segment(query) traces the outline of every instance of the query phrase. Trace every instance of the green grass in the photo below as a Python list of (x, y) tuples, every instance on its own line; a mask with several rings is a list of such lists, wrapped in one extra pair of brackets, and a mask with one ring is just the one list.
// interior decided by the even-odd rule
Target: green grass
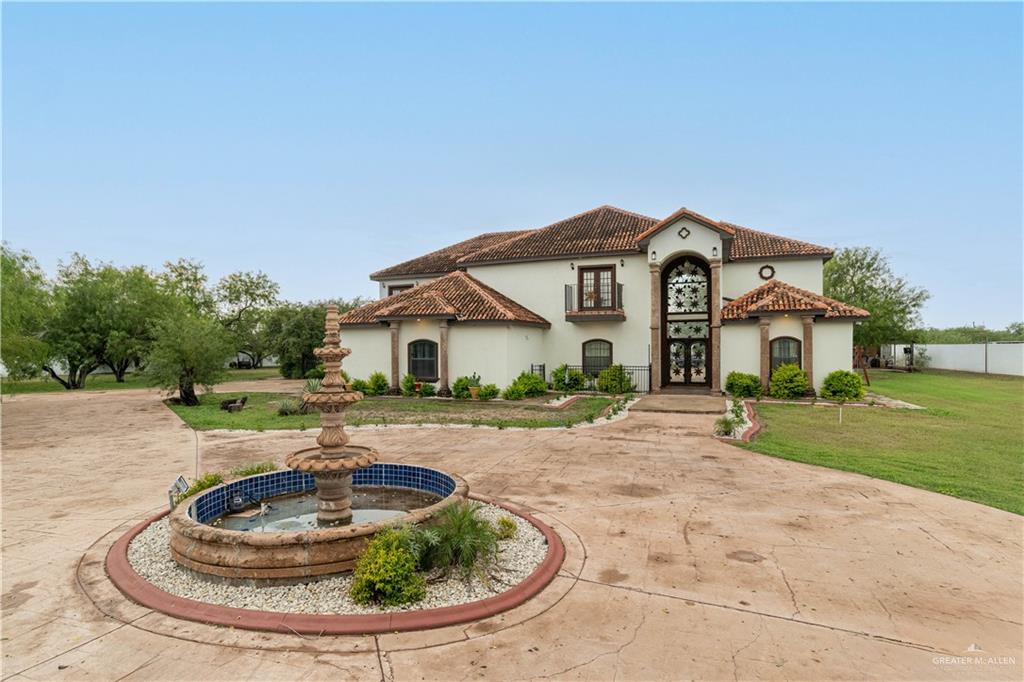
[[(124, 383), (117, 383), (113, 375), (107, 374), (94, 374), (89, 376), (85, 384), (84, 391), (92, 391), (146, 388), (150, 387), (144, 376), (135, 373), (126, 375)], [(20, 380), (16, 381), (0, 379), (0, 393), (6, 395), (13, 394), (51, 392), (58, 392), (68, 390), (51, 378)], [(259, 368), (248, 370), (229, 369), (226, 381), (247, 380), (257, 380), (269, 378), (281, 378), (278, 368)]]
[[(597, 419), (603, 409), (613, 402), (611, 398), (596, 396), (581, 399), (564, 409), (558, 410), (542, 406), (539, 402), (523, 401), (511, 402), (455, 401), (406, 398), (367, 398), (351, 407), (346, 414), (348, 424), (354, 426), (369, 424), (465, 424), (503, 428), (514, 427), (532, 428), (559, 427)], [(279, 401), (296, 397), (278, 393), (214, 393), (201, 396), (201, 405), (194, 407), (168, 405), (187, 425), (198, 430), (223, 429), (250, 430), (306, 429), (320, 427), (318, 413), (279, 416), (276, 411)], [(230, 413), (219, 409), (219, 401), (249, 395), (245, 409), (240, 412)]]
[(752, 442), (741, 446), (762, 454), (864, 474), (977, 502), (1024, 515), (1024, 378), (932, 371), (913, 373), (872, 371), (870, 391), (923, 406), (925, 410), (847, 407), (843, 411), (843, 423), (839, 425), (837, 408), (796, 405), (758, 404), (757, 411), (764, 428)]

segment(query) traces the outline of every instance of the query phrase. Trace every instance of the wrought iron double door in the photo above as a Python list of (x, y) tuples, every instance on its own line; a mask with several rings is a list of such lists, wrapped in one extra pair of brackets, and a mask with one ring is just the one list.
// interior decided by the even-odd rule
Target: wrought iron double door
[(708, 338), (668, 338), (669, 355), (668, 372), (668, 383), (673, 384), (698, 385), (707, 384), (708, 379), (707, 367), (708, 363)]

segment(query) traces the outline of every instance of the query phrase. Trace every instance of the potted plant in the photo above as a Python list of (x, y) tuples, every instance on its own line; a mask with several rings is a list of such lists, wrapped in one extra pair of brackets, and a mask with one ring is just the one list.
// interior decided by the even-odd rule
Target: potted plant
[(478, 400), (480, 391), (480, 377), (475, 372), (469, 379), (468, 389), (472, 400)]

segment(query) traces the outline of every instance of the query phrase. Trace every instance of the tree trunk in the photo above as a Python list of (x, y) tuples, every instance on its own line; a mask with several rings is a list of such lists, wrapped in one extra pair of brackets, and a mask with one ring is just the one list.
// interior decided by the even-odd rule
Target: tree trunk
[(868, 375), (868, 364), (864, 355), (863, 348), (862, 346), (855, 346), (855, 365), (859, 367), (862, 371), (864, 376), (865, 385), (870, 387), (870, 379)]
[(50, 375), (50, 376), (63, 386), (66, 390), (70, 390), (73, 387), (66, 381), (59, 376), (52, 367), (43, 365), (43, 369), (46, 370)]
[(195, 392), (194, 384), (190, 378), (182, 378), (179, 383), (179, 392), (182, 403), (187, 406), (196, 406), (199, 404), (199, 400)]
[(124, 383), (127, 369), (129, 365), (129, 361), (122, 361), (117, 363), (107, 362), (105, 363), (114, 375), (117, 383)]

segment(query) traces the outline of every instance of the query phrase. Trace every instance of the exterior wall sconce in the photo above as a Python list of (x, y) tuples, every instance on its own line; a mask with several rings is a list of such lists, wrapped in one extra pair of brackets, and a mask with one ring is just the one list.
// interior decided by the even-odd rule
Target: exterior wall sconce
[(570, 264), (570, 268), (571, 270), (575, 270), (575, 266), (574, 262), (571, 262)]
[(713, 257), (717, 257), (718, 255), (718, 247), (716, 246), (712, 248), (712, 255)]
[(657, 252), (652, 250), (650, 255), (650, 259), (653, 263), (657, 261)]
[(623, 258), (622, 260), (620, 257), (620, 267), (624, 267), (625, 263)]

